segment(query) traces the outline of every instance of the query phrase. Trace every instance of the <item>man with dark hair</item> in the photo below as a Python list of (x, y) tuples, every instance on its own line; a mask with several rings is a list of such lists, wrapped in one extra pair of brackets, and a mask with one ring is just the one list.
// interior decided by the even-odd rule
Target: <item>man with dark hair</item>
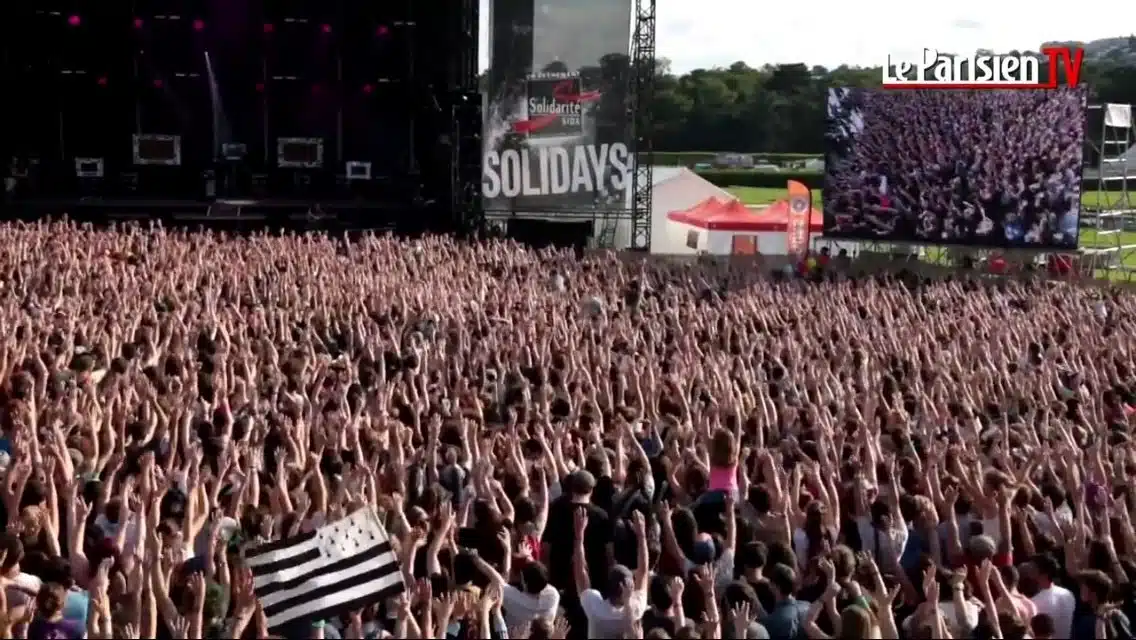
[[(728, 610), (734, 613), (740, 605), (746, 605), (749, 611), (759, 612), (763, 610), (755, 590), (744, 580), (739, 579), (731, 583), (726, 587), (723, 600)], [(737, 626), (736, 621), (730, 620), (731, 624), (722, 625), (723, 636), (729, 640), (761, 640), (770, 638), (769, 632), (759, 623), (755, 621), (749, 621), (745, 634), (742, 638), (737, 638)]]
[[(3, 555), (3, 561), (0, 565), (0, 573), (4, 578), (6, 582), (5, 594), (7, 599), (8, 609), (7, 614), (10, 619), (21, 619), (41, 586), (41, 581), (34, 576), (22, 573), (21, 563), (24, 558), (24, 547), (19, 537), (7, 532), (1, 532), (0, 537), (0, 551)], [(14, 628), (12, 633), (16, 634), (24, 630), (19, 628)]]
[(787, 565), (777, 563), (765, 574), (773, 590), (776, 602), (772, 610), (761, 620), (761, 624), (767, 629), (770, 636), (774, 638), (797, 638), (801, 635), (809, 603), (798, 601), (795, 597), (797, 578), (795, 571)]
[(550, 505), (547, 523), (542, 538), (542, 543), (545, 548), (542, 557), (547, 557), (550, 582), (557, 588), (571, 590), (574, 586), (572, 572), (572, 552), (574, 547), (573, 526), (574, 515), (577, 509), (585, 510), (588, 522), (584, 542), (588, 569), (596, 575), (604, 575), (613, 551), (611, 545), (613, 538), (612, 524), (607, 512), (592, 503), (592, 494), (596, 487), (596, 479), (592, 473), (582, 469), (566, 475), (562, 483), (565, 492)]
[(684, 586), (680, 579), (661, 575), (656, 575), (651, 578), (648, 590), (648, 603), (649, 607), (642, 617), (642, 633), (647, 634), (656, 629), (666, 632), (667, 637), (673, 637), (684, 621), (681, 614), (681, 598)]
[(776, 605), (776, 599), (772, 588), (768, 580), (764, 577), (763, 572), (767, 562), (768, 549), (764, 542), (757, 541), (751, 541), (742, 546), (739, 550), (735, 562), (735, 574), (751, 588), (757, 596), (759, 608), (754, 610), (769, 611)]
[(539, 618), (550, 621), (555, 617), (560, 601), (560, 595), (556, 588), (550, 584), (547, 568), (539, 562), (530, 561), (520, 569), (520, 589), (507, 583), (502, 586), (502, 605), (507, 625), (511, 628), (516, 627)]
[(1083, 611), (1076, 616), (1070, 637), (1074, 640), (1130, 640), (1132, 636), (1129, 619), (1122, 611), (1112, 605), (1113, 581), (1107, 574), (1098, 570), (1089, 570), (1081, 573), (1078, 577), (1080, 588), (1080, 600), (1084, 606)]
[(28, 626), (27, 640), (79, 640), (85, 636), (86, 630), (79, 623), (64, 619), (64, 610), (68, 589), (63, 585), (56, 583), (47, 583), (41, 588), (36, 600), (36, 617)]
[(573, 572), (573, 553), (577, 543), (574, 525), (576, 511), (582, 510), (586, 515), (587, 523), (582, 542), (587, 570), (593, 576), (607, 576), (609, 563), (615, 558), (612, 543), (614, 535), (612, 523), (606, 511), (592, 504), (592, 495), (596, 485), (596, 478), (590, 472), (580, 469), (565, 476), (561, 483), (564, 493), (549, 505), (548, 519), (541, 541), (543, 546), (542, 557), (547, 557), (549, 580), (552, 585), (566, 595), (562, 598), (561, 605), (565, 610), (573, 635), (586, 634), (587, 620), (580, 605)]
[(1060, 637), (1069, 638), (1072, 631), (1074, 613), (1077, 601), (1072, 593), (1054, 582), (1060, 575), (1060, 566), (1054, 558), (1046, 554), (1038, 554), (1024, 568), (1031, 574), (1039, 590), (1031, 599), (1039, 614), (1046, 614), (1052, 619), (1056, 635)]
[(1037, 640), (1049, 640), (1056, 637), (1052, 618), (1046, 614), (1036, 614), (1029, 622), (1031, 636)]
[(1005, 591), (1006, 596), (1012, 604), (1019, 618), (1025, 621), (1031, 620), (1037, 613), (1037, 609), (1030, 599), (1021, 593), (1018, 589), (1021, 574), (1012, 564), (998, 568)]

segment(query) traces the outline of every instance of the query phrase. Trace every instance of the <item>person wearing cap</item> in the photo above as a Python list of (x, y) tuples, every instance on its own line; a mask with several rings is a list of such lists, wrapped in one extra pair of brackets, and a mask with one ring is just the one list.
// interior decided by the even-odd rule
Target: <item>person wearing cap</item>
[[(585, 561), (588, 571), (596, 575), (605, 575), (609, 558), (614, 557), (614, 528), (609, 514), (591, 502), (597, 482), (595, 476), (587, 470), (577, 469), (564, 477), (561, 483), (564, 492), (549, 505), (547, 521), (541, 538), (542, 548), (541, 558), (546, 558), (550, 583), (562, 593), (561, 602), (571, 627), (579, 632), (587, 627), (587, 619), (579, 601), (573, 569), (574, 550), (578, 544), (583, 544)], [(581, 537), (577, 535), (574, 525), (576, 511), (582, 511), (586, 517), (587, 525)]]
[(608, 559), (614, 552), (611, 544), (614, 537), (611, 520), (607, 512), (592, 503), (592, 495), (597, 483), (595, 476), (587, 470), (579, 469), (567, 475), (562, 482), (564, 493), (550, 504), (546, 526), (542, 534), (543, 557), (547, 557), (551, 583), (558, 589), (571, 591), (574, 585), (572, 565), (572, 551), (578, 540), (574, 539), (573, 521), (576, 510), (583, 510), (586, 514), (588, 524), (583, 541), (588, 567), (592, 571), (601, 572), (606, 569)]

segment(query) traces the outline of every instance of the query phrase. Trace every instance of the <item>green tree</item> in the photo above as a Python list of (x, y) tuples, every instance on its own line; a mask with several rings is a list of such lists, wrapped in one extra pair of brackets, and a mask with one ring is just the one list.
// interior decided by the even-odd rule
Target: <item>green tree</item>
[[(801, 64), (769, 65), (754, 69), (741, 61), (722, 68), (698, 69), (682, 75), (672, 73), (669, 60), (656, 60), (656, 75), (651, 110), (654, 148), (661, 151), (715, 151), (821, 153), (824, 148), (824, 122), (826, 95), (830, 87), (877, 87), (882, 79), (882, 69), (841, 66), (831, 69)], [(1088, 85), (1092, 102), (1136, 103), (1136, 67), (1128, 56), (1085, 61), (1080, 80)], [(1043, 78), (1048, 76), (1048, 63), (1042, 69)]]

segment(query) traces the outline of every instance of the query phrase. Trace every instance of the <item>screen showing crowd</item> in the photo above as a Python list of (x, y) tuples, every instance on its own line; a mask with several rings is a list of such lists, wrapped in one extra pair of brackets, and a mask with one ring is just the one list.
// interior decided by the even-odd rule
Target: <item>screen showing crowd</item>
[(1085, 93), (1077, 88), (1053, 90), (896, 90), (835, 88), (829, 90), (827, 108), (827, 145), (823, 211), (825, 234), (835, 237), (929, 243), (1075, 249), (1078, 236), (1085, 119)]

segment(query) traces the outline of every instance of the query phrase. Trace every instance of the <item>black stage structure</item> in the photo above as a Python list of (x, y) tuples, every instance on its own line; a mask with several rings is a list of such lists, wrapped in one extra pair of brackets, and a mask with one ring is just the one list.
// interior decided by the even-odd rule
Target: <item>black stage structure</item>
[(210, 226), (388, 229), (406, 232), (471, 230), (480, 226), (481, 97), (478, 91), (478, 0), (401, 0), (363, 3), (352, 0), (41, 0), (4, 7), (2, 78), (11, 98), (0, 153), (8, 164), (3, 213), (7, 219), (62, 215), (84, 221), (149, 220)]
[(632, 109), (635, 124), (633, 141), (634, 156), (636, 163), (636, 175), (632, 197), (632, 249), (648, 251), (651, 243), (651, 223), (654, 156), (653, 133), (655, 127), (652, 111), (654, 100), (657, 68), (656, 57), (656, 0), (635, 0), (635, 21), (632, 51), (633, 78)]
[[(653, 171), (652, 116), (656, 77), (656, 0), (489, 0), (489, 70), (482, 84), (484, 100), (482, 204), (487, 218), (521, 241), (544, 235), (546, 244), (579, 245), (594, 238), (600, 246), (646, 250), (650, 245)], [(617, 244), (612, 236), (622, 227), (625, 238)]]

